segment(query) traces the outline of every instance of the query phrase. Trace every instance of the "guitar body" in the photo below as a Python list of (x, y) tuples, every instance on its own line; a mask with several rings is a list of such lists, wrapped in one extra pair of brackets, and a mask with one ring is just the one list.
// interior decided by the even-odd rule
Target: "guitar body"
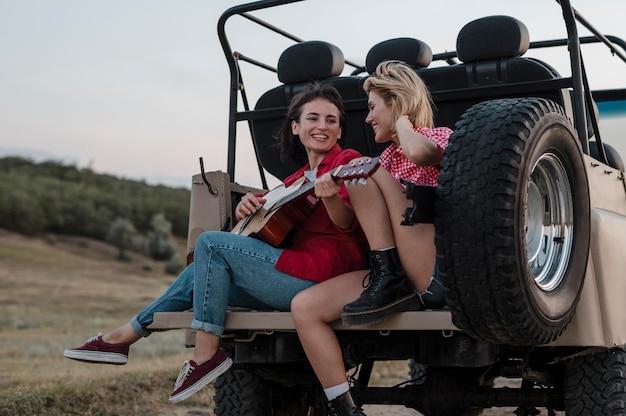
[(237, 226), (246, 220), (239, 222), (232, 232), (261, 239), (274, 247), (279, 247), (293, 228), (310, 216), (314, 207), (309, 200), (311, 197), (304, 194), (289, 204), (284, 206), (279, 210), (270, 211), (262, 207), (255, 214), (250, 217), (250, 221), (239, 231)]
[[(304, 176), (288, 187), (281, 185), (273, 189), (263, 196), (266, 201), (255, 213), (240, 221), (236, 224), (231, 233), (259, 238), (266, 242), (274, 247), (279, 247), (293, 228), (310, 216), (317, 201), (311, 194), (314, 189), (314, 182), (307, 182)], [(341, 166), (331, 173), (334, 179), (348, 180), (366, 178), (374, 172), (379, 166), (378, 158), (368, 158), (357, 163)]]
[[(263, 196), (266, 201), (255, 213), (237, 223), (231, 232), (237, 234), (259, 238), (266, 242), (274, 247), (279, 247), (291, 230), (310, 215), (314, 206), (314, 201), (308, 201), (307, 197), (313, 189), (310, 185), (305, 184), (305, 179), (301, 178), (288, 187), (281, 185), (273, 189)], [(289, 199), (288, 203), (283, 203), (283, 199)]]

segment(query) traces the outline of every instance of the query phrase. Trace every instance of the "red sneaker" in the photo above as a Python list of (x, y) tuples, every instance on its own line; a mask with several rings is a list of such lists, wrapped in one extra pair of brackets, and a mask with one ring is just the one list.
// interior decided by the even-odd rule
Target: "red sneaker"
[(197, 365), (193, 360), (185, 361), (177, 379), (175, 385), (175, 391), (170, 395), (169, 400), (173, 404), (185, 400), (194, 394), (214, 380), (219, 376), (227, 371), (232, 366), (232, 359), (228, 357), (224, 351), (220, 348), (211, 360), (201, 365)]
[(119, 344), (108, 343), (102, 340), (102, 334), (91, 338), (82, 346), (75, 348), (65, 349), (64, 356), (68, 358), (80, 361), (92, 363), (100, 363), (122, 365), (127, 363), (130, 345), (126, 343), (117, 343)]

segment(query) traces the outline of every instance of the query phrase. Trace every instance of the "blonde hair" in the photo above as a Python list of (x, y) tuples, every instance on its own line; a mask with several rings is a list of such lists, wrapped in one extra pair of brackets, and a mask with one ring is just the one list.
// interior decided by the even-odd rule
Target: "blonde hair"
[(434, 127), (433, 104), (431, 96), (424, 82), (411, 67), (400, 61), (383, 61), (377, 67), (375, 73), (366, 79), (363, 87), (366, 92), (374, 91), (380, 95), (386, 103), (390, 105), (395, 121), (403, 115), (407, 115), (413, 126), (430, 128)]

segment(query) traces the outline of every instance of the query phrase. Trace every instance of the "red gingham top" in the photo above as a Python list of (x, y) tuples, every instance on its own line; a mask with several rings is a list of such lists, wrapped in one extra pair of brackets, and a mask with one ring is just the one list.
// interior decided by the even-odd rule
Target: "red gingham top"
[[(381, 166), (391, 173), (396, 180), (406, 179), (417, 184), (424, 185), (437, 186), (439, 171), (437, 167), (433, 166), (419, 166), (410, 161), (405, 155), (402, 148), (393, 143), (382, 152), (380, 158)], [(448, 140), (453, 131), (446, 127), (431, 128), (421, 127), (417, 127), (414, 131), (427, 137), (441, 148), (444, 149), (448, 146)]]

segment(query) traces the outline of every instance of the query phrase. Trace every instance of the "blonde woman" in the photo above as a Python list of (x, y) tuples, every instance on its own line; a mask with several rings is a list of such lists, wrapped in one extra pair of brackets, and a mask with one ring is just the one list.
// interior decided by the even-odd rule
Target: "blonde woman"
[[(432, 102), (426, 86), (413, 69), (398, 61), (387, 61), (380, 64), (363, 85), (368, 95), (369, 112), (365, 121), (372, 125), (377, 143), (392, 142), (381, 156), (381, 167), (364, 184), (346, 184), (358, 220), (368, 240), (370, 270), (347, 273), (300, 292), (292, 301), (291, 307), (297, 331), (308, 358), (326, 394), (330, 414), (343, 415), (363, 415), (362, 411), (354, 403), (349, 391), (341, 350), (335, 334), (329, 324), (341, 317), (345, 325), (365, 324), (379, 321), (398, 311), (440, 308), (445, 304), (443, 289), (437, 278), (435, 259), (434, 224), (401, 225), (403, 213), (412, 203), (406, 196), (400, 179), (407, 179), (420, 185), (437, 185), (438, 167), (452, 130), (445, 128), (434, 128)], [(364, 292), (362, 282), (368, 282)]]

